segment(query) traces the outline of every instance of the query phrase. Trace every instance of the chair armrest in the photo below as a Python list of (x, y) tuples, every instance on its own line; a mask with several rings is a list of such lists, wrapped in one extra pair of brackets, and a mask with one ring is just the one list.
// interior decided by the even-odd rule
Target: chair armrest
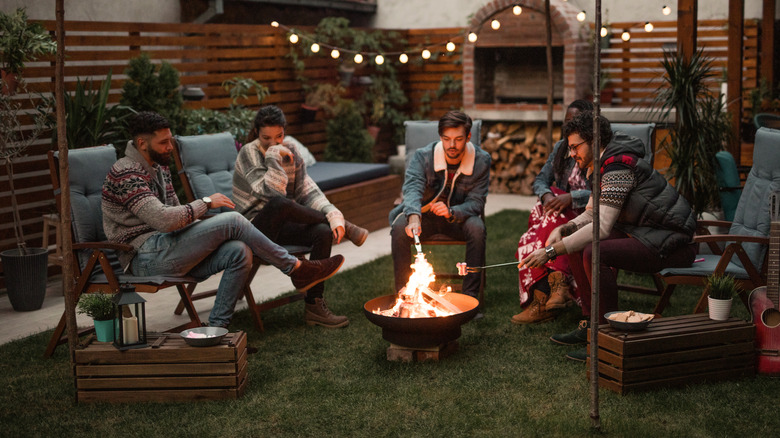
[(732, 221), (714, 220), (697, 220), (697, 228), (708, 227), (715, 227), (730, 228), (732, 224)]
[(113, 243), (106, 241), (102, 241), (98, 242), (91, 242), (73, 243), (73, 250), (88, 249), (106, 249), (124, 251), (133, 251), (134, 249), (133, 245)]
[(724, 235), (700, 235), (694, 236), (693, 241), (696, 243), (719, 242), (726, 242), (755, 243), (767, 245), (769, 244), (769, 238), (761, 236), (735, 235)]

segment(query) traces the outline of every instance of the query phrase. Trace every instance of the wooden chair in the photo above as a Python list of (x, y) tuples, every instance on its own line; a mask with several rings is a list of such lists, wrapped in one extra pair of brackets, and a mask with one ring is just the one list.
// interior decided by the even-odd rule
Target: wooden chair
[[(216, 193), (232, 196), (232, 182), (237, 152), (235, 141), (230, 133), (225, 132), (217, 134), (190, 136), (177, 136), (174, 145), (174, 156), (182, 186), (188, 201), (192, 201)], [(248, 281), (244, 288), (243, 294), (258, 330), (264, 332), (264, 327), (261, 312), (303, 299), (304, 294), (298, 293), (257, 304), (250, 286), (259, 268), (267, 263), (255, 255)], [(216, 290), (202, 291), (194, 294), (195, 283), (187, 287), (187, 293), (193, 301), (216, 295)], [(311, 248), (306, 246), (286, 245), (285, 249), (293, 255), (301, 257), (310, 252)], [(181, 314), (186, 304), (183, 299), (175, 310), (175, 314)], [(222, 210), (214, 209), (210, 213), (217, 214)]]
[[(757, 133), (754, 149), (753, 166), (748, 176), (736, 210), (733, 222), (717, 221), (699, 221), (698, 226), (729, 227), (729, 233), (725, 235), (709, 235), (705, 230), (695, 237), (693, 241), (706, 244), (713, 253), (699, 255), (703, 260), (688, 268), (671, 268), (662, 270), (657, 276), (666, 287), (660, 288), (662, 295), (655, 309), (655, 314), (661, 314), (668, 303), (676, 285), (683, 284), (704, 286), (708, 275), (715, 274), (734, 276), (741, 291), (740, 296), (747, 307), (747, 293), (757, 287), (766, 285), (768, 260), (767, 247), (769, 242), (770, 218), (770, 193), (780, 191), (780, 150), (777, 146), (780, 142), (780, 130), (765, 128), (760, 128)], [(707, 291), (706, 287), (692, 312), (697, 313), (705, 311)]]
[[(116, 150), (112, 145), (70, 150), (68, 154), (69, 170), (69, 181), (71, 197), (72, 243), (74, 259), (74, 303), (84, 293), (116, 293), (119, 289), (120, 284), (129, 283), (139, 292), (153, 293), (166, 288), (175, 287), (179, 293), (190, 318), (190, 323), (170, 329), (175, 332), (187, 328), (200, 326), (201, 322), (186, 291), (186, 287), (196, 284), (197, 280), (191, 277), (156, 276), (152, 277), (141, 277), (124, 273), (113, 251), (133, 249), (130, 245), (115, 244), (107, 241), (103, 228), (101, 201), (103, 183), (108, 172), (116, 160)], [(50, 358), (58, 345), (67, 341), (65, 330), (65, 313), (64, 311), (43, 355)], [(59, 179), (58, 152), (49, 151), (48, 155), (51, 179), (58, 208), (61, 202)], [(83, 329), (81, 334), (87, 333), (95, 329)]]
[[(440, 139), (438, 133), (438, 121), (404, 121), (405, 131), (406, 155), (407, 165), (416, 150)], [(421, 241), (422, 246), (439, 246), (443, 245), (448, 246), (454, 245), (465, 246), (467, 242), (453, 239), (445, 235), (438, 234)], [(470, 140), (475, 147), (479, 147), (481, 135), (481, 120), (474, 120), (472, 126)], [(462, 281), (464, 277), (452, 272), (435, 272), (436, 279), (458, 280)], [(486, 273), (484, 269), (480, 271), (480, 286), (478, 296), (480, 303), (483, 303), (485, 284), (486, 286)], [(485, 219), (483, 214), (481, 219)]]

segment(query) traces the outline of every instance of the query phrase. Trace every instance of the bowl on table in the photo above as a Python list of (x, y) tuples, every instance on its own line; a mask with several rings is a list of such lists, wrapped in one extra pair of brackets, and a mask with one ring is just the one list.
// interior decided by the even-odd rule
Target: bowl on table
[(199, 328), (188, 329), (181, 332), (180, 335), (188, 345), (198, 347), (218, 345), (228, 332), (227, 328), (217, 327), (197, 327)]
[[(612, 311), (614, 312), (609, 312), (604, 315), (610, 326), (618, 330), (629, 331), (640, 331), (645, 330), (655, 315), (629, 311)], [(630, 314), (633, 316), (638, 316), (638, 318), (630, 318), (633, 319), (641, 319), (637, 321), (625, 321), (617, 319), (611, 319), (613, 318), (623, 316), (625, 316), (620, 314)]]

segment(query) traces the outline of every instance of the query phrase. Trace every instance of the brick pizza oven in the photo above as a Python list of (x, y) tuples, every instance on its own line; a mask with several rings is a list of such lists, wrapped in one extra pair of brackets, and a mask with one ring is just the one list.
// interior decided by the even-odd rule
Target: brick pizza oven
[[(512, 5), (519, 3), (515, 0), (495, 0), (488, 3), (476, 13), (471, 22), (472, 29), (482, 24), (476, 43), (465, 45), (463, 49), (463, 86), (464, 108), (474, 119), (516, 121), (546, 121), (548, 83), (546, 52), (544, 0), (522, 0), (526, 6), (518, 17), (513, 14)], [(576, 99), (591, 96), (592, 68), (592, 51), (588, 39), (590, 31), (587, 25), (576, 20), (577, 10), (567, 2), (551, 1), (554, 82), (555, 86), (554, 101), (556, 120), (562, 117), (563, 107)], [(500, 29), (494, 31), (489, 24), (495, 17), (501, 24)]]

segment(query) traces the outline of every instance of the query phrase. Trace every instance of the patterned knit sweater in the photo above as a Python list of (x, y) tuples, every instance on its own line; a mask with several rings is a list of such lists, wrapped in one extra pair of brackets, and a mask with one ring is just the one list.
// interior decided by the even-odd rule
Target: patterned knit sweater
[[(271, 146), (264, 153), (261, 149), (259, 139), (247, 144), (239, 151), (233, 176), (233, 199), (236, 205), (236, 210), (251, 221), (272, 197), (283, 196), (325, 214), (332, 229), (345, 225), (342, 213), (328, 200), (313, 180), (308, 176), (304, 162), (295, 145), (296, 141), (288, 136), (282, 145)], [(293, 152), (293, 159), (282, 160), (281, 149), (286, 148)]]
[(118, 254), (121, 265), (126, 271), (135, 253), (150, 236), (158, 232), (169, 232), (181, 229), (206, 213), (207, 205), (200, 199), (185, 205), (180, 204), (173, 187), (169, 167), (156, 164), (149, 165), (130, 140), (127, 146), (125, 157), (119, 160), (113, 165), (104, 182), (102, 192), (103, 227), (109, 242), (133, 245), (135, 252), (122, 252)]

